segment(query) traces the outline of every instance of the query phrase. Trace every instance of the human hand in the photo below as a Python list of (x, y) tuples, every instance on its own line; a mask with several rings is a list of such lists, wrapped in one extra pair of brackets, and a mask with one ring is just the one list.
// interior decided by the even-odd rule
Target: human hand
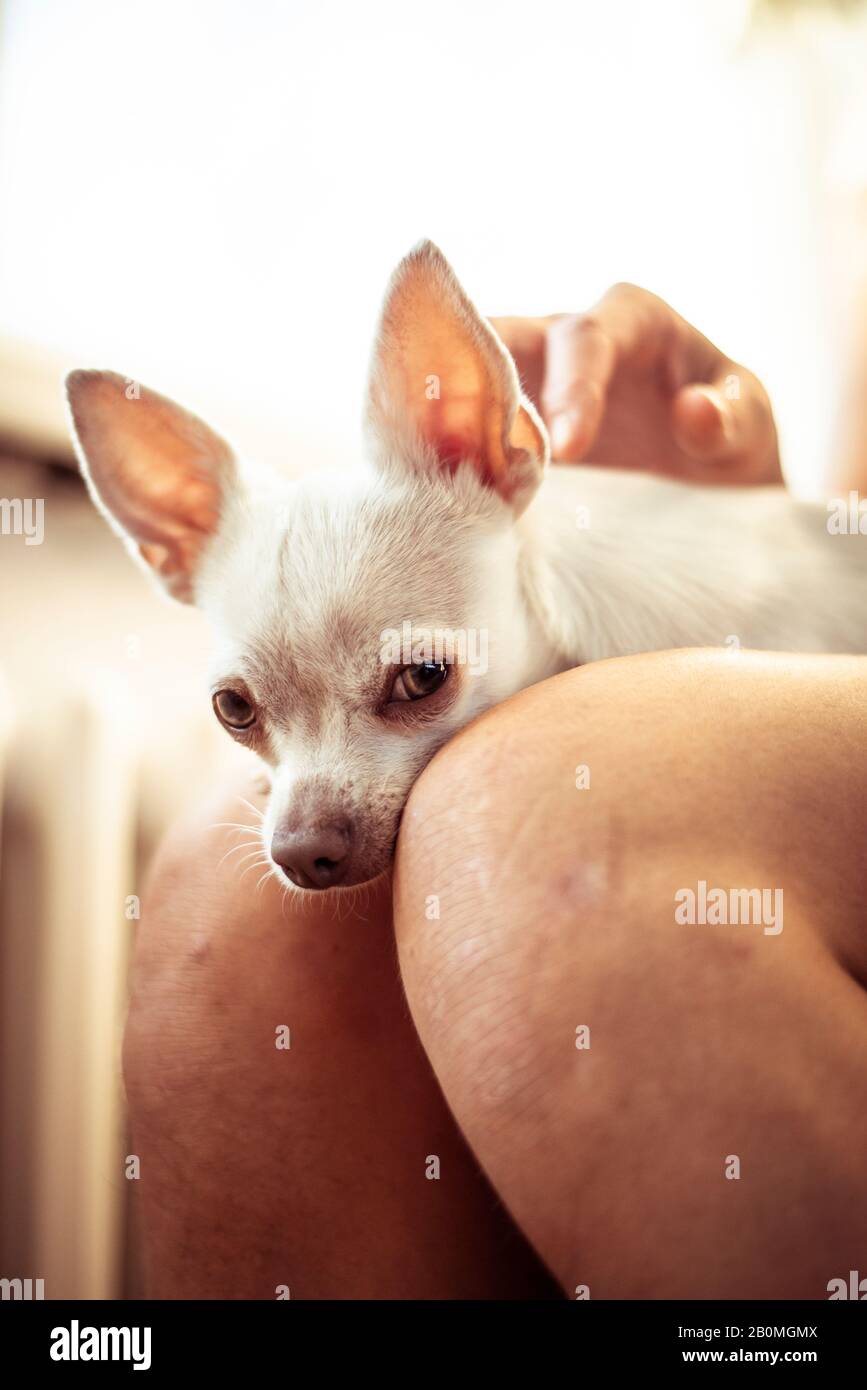
[(494, 318), (490, 321), (516, 360), (524, 388), (540, 409), (550, 431), (553, 459), (647, 470), (709, 483), (765, 484), (782, 482), (776, 427), (767, 393), (755, 374), (732, 361), (659, 297), (635, 285), (619, 284), (611, 288), (587, 315), (558, 314), (539, 318)]

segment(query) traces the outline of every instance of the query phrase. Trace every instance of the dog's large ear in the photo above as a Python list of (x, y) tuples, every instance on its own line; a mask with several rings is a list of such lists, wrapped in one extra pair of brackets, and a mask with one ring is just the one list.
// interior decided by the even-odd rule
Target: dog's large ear
[(499, 337), (473, 306), (441, 252), (429, 240), (416, 246), (396, 269), (387, 293), (372, 360), (367, 409), (367, 430), (376, 460), (382, 467), (442, 468), (452, 470), (461, 462), (471, 463), (481, 480), (521, 512), (538, 486), (549, 456), (547, 432), (535, 409), (522, 394), (514, 362)]
[(97, 506), (126, 541), (133, 554), (141, 558), (175, 599), (193, 602), (195, 572), (204, 549), (214, 535), (226, 497), (236, 478), (235, 458), (230, 446), (204, 423), (168, 399), (115, 373), (76, 369), (68, 375), (65, 382), (74, 438), (83, 474)]

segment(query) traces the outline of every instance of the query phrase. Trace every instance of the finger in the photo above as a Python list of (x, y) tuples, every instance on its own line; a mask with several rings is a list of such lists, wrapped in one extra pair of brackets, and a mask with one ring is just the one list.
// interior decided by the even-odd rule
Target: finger
[(672, 428), (676, 441), (686, 454), (700, 462), (717, 465), (740, 475), (744, 481), (776, 482), (781, 480), (776, 431), (769, 400), (757, 378), (727, 361), (710, 384), (691, 383), (676, 393), (672, 403)]
[(698, 460), (719, 461), (735, 449), (735, 423), (728, 405), (715, 386), (691, 383), (677, 392), (672, 401), (672, 428), (677, 443), (689, 456)]
[(604, 410), (607, 389), (616, 361), (615, 346), (605, 329), (593, 315), (557, 317), (548, 328), (545, 376), (541, 400), (542, 409), (550, 430), (553, 458), (561, 460), (580, 459), (595, 439)]
[(628, 359), (649, 370), (662, 359), (672, 341), (674, 325), (680, 321), (668, 305), (656, 295), (635, 285), (620, 283), (609, 289), (592, 311), (585, 315), (557, 317), (551, 321), (548, 334), (546, 375), (542, 395), (543, 412), (550, 426), (554, 458), (582, 458), (593, 443), (605, 412), (609, 384), (617, 367)]

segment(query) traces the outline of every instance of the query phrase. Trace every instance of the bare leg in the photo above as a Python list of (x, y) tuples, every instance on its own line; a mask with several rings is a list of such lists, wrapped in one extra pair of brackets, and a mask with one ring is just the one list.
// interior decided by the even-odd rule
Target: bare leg
[[(395, 917), (402, 970), (417, 1028), (455, 1114), (500, 1194), (568, 1292), (587, 1284), (593, 1297), (827, 1298), (827, 1281), (864, 1267), (867, 1248), (867, 999), (867, 940), (863, 906), (867, 804), (867, 662), (863, 659), (693, 652), (639, 657), (588, 667), (526, 691), (451, 742), (421, 778), (411, 798), (399, 849)], [(680, 925), (675, 919), (675, 894), (702, 881), (724, 889), (766, 887), (784, 890), (784, 930), (766, 935), (762, 925)], [(576, 788), (577, 766), (589, 768), (590, 788)]]
[[(221, 859), (240, 839), (213, 823), (243, 819), (238, 787), (172, 835), (159, 860), (140, 923), (133, 997), (125, 1046), (125, 1069), (136, 1150), (142, 1159), (141, 1195), (151, 1292), (161, 1298), (274, 1298), (285, 1285), (293, 1298), (548, 1297), (554, 1287), (497, 1202), (457, 1131), (414, 1033), (398, 974), (391, 923), (390, 886), (381, 885), (354, 911), (330, 899), (286, 897), (272, 879), (256, 891), (257, 870), (245, 875), (237, 866), (243, 852)], [(276, 1047), (280, 1028), (288, 1029), (289, 1049)]]

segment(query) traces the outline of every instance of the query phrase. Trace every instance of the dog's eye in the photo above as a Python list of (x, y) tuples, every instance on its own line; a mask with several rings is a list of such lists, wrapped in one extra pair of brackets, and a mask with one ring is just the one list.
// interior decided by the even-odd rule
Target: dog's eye
[(449, 667), (446, 662), (425, 662), (405, 667), (399, 672), (394, 682), (390, 696), (391, 701), (409, 701), (422, 699), (432, 694), (444, 684), (448, 676)]
[(235, 691), (227, 688), (219, 690), (213, 695), (212, 702), (216, 714), (221, 723), (230, 729), (237, 730), (244, 730), (252, 726), (256, 719), (256, 713), (250, 702)]

